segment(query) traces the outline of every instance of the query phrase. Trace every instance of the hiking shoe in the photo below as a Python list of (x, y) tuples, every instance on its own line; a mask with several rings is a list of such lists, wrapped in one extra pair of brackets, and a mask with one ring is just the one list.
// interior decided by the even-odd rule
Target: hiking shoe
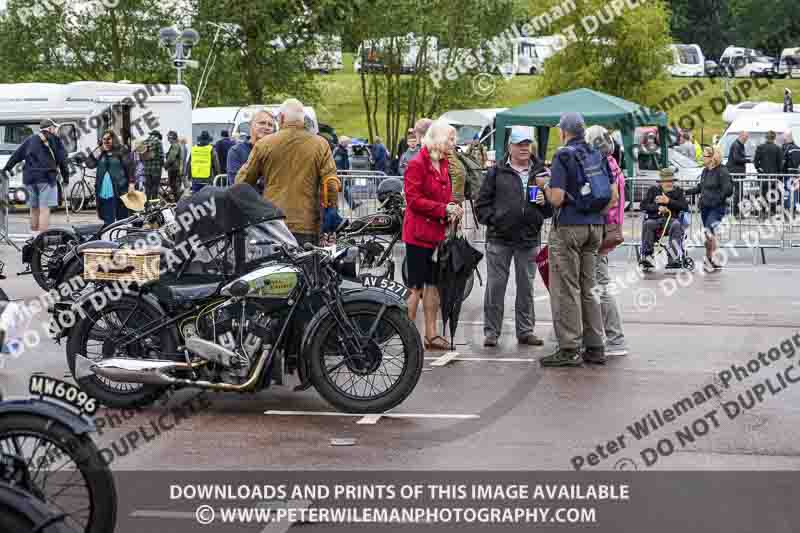
[(604, 352), (603, 348), (590, 348), (585, 351), (582, 356), (584, 361), (591, 364), (606, 364), (607, 358)]
[(574, 350), (560, 350), (552, 354), (541, 359), (540, 362), (541, 366), (546, 367), (566, 367), (581, 366), (583, 362), (579, 353)]
[(683, 264), (679, 261), (669, 261), (665, 267), (667, 269), (679, 269), (683, 268)]
[(643, 267), (646, 268), (654, 268), (654, 266), (652, 256), (646, 256), (641, 259), (641, 260), (639, 264)]
[(496, 347), (498, 342), (498, 341), (497, 337), (491, 336), (487, 336), (486, 338), (485, 336), (484, 344), (483, 342), (484, 347)]
[(529, 334), (522, 337), (518, 337), (518, 343), (520, 344), (536, 346), (544, 346), (544, 341), (540, 338), (533, 334)]

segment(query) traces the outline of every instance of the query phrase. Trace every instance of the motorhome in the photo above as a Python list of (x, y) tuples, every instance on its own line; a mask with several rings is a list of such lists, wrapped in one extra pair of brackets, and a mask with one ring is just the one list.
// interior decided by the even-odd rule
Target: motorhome
[[(192, 111), (192, 127), (194, 139), (198, 138), (202, 131), (208, 131), (214, 141), (220, 139), (222, 130), (228, 131), (234, 140), (243, 140), (250, 135), (250, 122), (256, 113), (261, 110), (266, 110), (277, 117), (281, 104), (266, 105), (230, 106), (223, 107), (197, 108)], [(314, 123), (315, 130), (320, 131), (314, 107), (304, 107), (306, 114)]]
[(766, 142), (766, 133), (773, 130), (777, 135), (776, 141), (780, 146), (783, 142), (783, 134), (788, 130), (792, 131), (794, 139), (800, 139), (800, 113), (776, 113), (764, 114), (748, 113), (735, 120), (727, 129), (719, 141), (722, 150), (723, 162), (726, 163), (731, 146), (741, 132), (745, 131), (749, 133), (749, 139), (745, 146), (748, 160), (747, 169), (748, 173), (757, 171), (752, 163), (757, 146)]
[[(401, 73), (412, 73), (416, 70), (418, 58), (421, 51), (423, 38), (410, 34), (403, 36), (364, 41), (359, 46), (354, 61), (354, 71), (360, 73), (363, 68), (366, 72), (375, 71), (383, 71), (388, 67), (387, 62), (390, 49), (394, 46), (399, 47), (399, 69)], [(434, 37), (426, 37), (428, 66), (434, 65), (438, 60), (439, 54), (438, 39)]]
[(673, 54), (674, 59), (672, 64), (668, 68), (669, 73), (673, 76), (680, 77), (701, 77), (705, 75), (705, 58), (698, 44), (694, 44), (689, 45), (683, 44), (674, 44), (669, 47)]
[[(39, 123), (43, 119), (50, 118), (60, 125), (58, 133), (69, 155), (73, 156), (80, 152), (85, 154), (98, 147), (103, 131), (113, 129), (125, 146), (132, 147), (136, 141), (145, 139), (153, 129), (160, 131), (165, 154), (169, 147), (167, 132), (173, 131), (188, 140), (192, 133), (191, 93), (184, 85), (144, 84), (83, 81), (64, 84), (38, 83), (0, 84), (0, 166), (4, 166), (17, 147), (29, 136), (37, 132)], [(13, 205), (23, 204), (25, 196), (20, 165), (9, 183), (9, 198)], [(66, 195), (59, 188), (59, 206)]]
[(719, 63), (732, 77), (771, 77), (776, 75), (775, 64), (774, 59), (764, 55), (761, 51), (753, 49), (731, 46), (724, 50)]
[(800, 78), (800, 48), (787, 48), (782, 51), (779, 62), (777, 71), (779, 76), (782, 78)]
[(317, 35), (314, 39), (314, 53), (306, 58), (305, 63), (307, 69), (314, 71), (326, 73), (343, 70), (342, 43), (340, 36), (330, 35)]
[(779, 113), (783, 112), (783, 103), (767, 102), (755, 102), (747, 101), (734, 105), (727, 105), (722, 117), (725, 124), (729, 125), (738, 119), (750, 113), (758, 114)]

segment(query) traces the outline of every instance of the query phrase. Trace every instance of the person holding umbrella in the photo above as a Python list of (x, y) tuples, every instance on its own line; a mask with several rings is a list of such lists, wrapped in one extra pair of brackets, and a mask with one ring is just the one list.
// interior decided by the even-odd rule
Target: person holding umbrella
[(545, 171), (544, 165), (532, 153), (533, 136), (529, 127), (514, 126), (511, 131), (507, 160), (489, 170), (479, 192), (476, 208), (479, 222), (487, 226), (486, 256), (487, 260), (487, 286), (484, 300), (485, 334), (484, 347), (496, 347), (502, 328), (505, 295), (512, 259), (514, 263), (516, 283), (516, 300), (515, 309), (516, 335), (520, 344), (542, 346), (544, 341), (534, 334), (535, 319), (534, 304), (534, 283), (541, 228), (545, 220), (552, 216), (552, 209), (546, 202), (543, 191), (536, 185), (535, 177)]
[(436, 334), (436, 322), (439, 298), (435, 283), (433, 254), (444, 239), (448, 221), (459, 220), (463, 215), (463, 209), (454, 202), (452, 196), (452, 187), (448, 171), (448, 153), (455, 149), (455, 129), (444, 121), (437, 121), (432, 124), (423, 138), (421, 151), (410, 161), (404, 177), (404, 189), (407, 205), (403, 225), (402, 239), (405, 244), (408, 269), (408, 283), (411, 294), (408, 302), (409, 316), (412, 321), (416, 320), (417, 308), (422, 299), (425, 324), (425, 350), (446, 351), (450, 345), (445, 338)]

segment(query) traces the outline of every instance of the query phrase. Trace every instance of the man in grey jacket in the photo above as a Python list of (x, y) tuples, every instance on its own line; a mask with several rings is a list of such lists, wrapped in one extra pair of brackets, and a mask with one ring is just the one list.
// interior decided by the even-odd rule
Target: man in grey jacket
[(414, 144), (412, 146), (412, 136), (408, 136), (409, 148), (402, 157), (400, 162), (399, 169), (400, 174), (404, 176), (408, 164), (419, 152), (421, 148), (421, 140), (422, 140), (433, 121), (427, 118), (424, 118), (417, 121), (414, 130), (415, 135), (413, 139)]

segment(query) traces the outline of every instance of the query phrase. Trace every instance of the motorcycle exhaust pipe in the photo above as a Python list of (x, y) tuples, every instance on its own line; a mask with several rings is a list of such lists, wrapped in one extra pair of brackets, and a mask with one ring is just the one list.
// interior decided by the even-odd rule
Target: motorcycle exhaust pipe
[(123, 358), (115, 358), (103, 360), (98, 362), (92, 361), (80, 355), (76, 355), (76, 377), (80, 379), (94, 375), (100, 376), (118, 382), (137, 383), (155, 385), (173, 385), (177, 380), (167, 375), (166, 372), (177, 370), (191, 370), (191, 366), (186, 363), (163, 360), (147, 360)]

